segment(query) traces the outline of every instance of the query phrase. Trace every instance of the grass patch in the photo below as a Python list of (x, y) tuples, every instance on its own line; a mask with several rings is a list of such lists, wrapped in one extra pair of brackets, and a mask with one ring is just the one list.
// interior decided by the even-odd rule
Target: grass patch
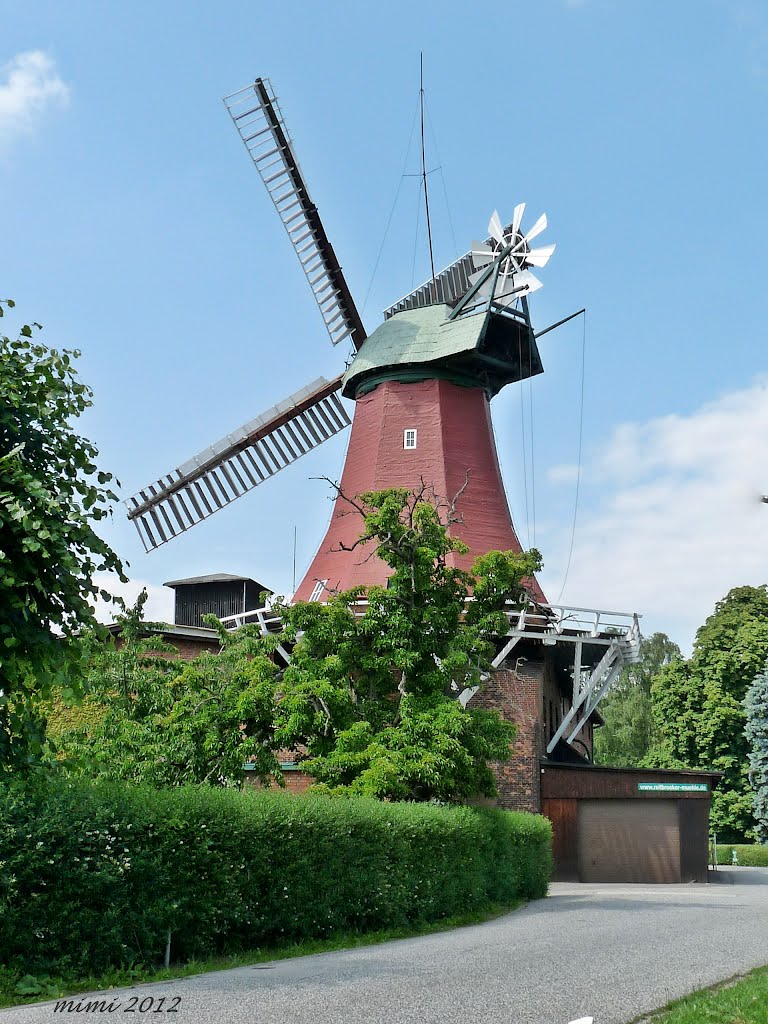
[(323, 939), (310, 939), (250, 950), (227, 956), (176, 964), (167, 969), (136, 966), (81, 978), (22, 977), (16, 972), (0, 967), (0, 1008), (31, 1004), (77, 994), (172, 980), (217, 971), (295, 957), (355, 948), (406, 938), (421, 936), (489, 921), (519, 908), (526, 900), (519, 900), (507, 905), (496, 905), (481, 911), (463, 913), (434, 922), (369, 932), (345, 932)]
[(672, 1003), (658, 1014), (643, 1019), (658, 1024), (768, 1024), (768, 966), (753, 971), (745, 976), (730, 980), (712, 988), (702, 990)]

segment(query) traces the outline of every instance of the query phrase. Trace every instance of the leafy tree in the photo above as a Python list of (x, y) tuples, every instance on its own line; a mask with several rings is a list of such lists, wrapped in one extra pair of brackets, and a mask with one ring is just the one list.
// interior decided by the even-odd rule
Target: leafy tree
[(746, 715), (746, 738), (750, 746), (749, 760), (750, 768), (750, 779), (753, 789), (753, 811), (756, 822), (754, 835), (760, 843), (768, 844), (768, 662), (765, 667), (756, 678), (747, 693), (744, 703)]
[[(221, 653), (181, 662), (149, 635), (138, 606), (123, 619), (123, 647), (95, 650), (88, 682), (92, 693), (102, 695), (103, 715), (95, 729), (91, 723), (60, 737), (61, 756), (74, 772), (171, 786), (185, 783), (240, 784), (244, 759), (253, 761), (256, 775), (266, 784), (282, 781), (278, 757), (281, 750), (291, 750), (324, 791), (363, 794), (383, 799), (454, 800), (496, 793), (490, 762), (508, 759), (515, 728), (495, 711), (464, 705), (455, 698), (466, 688), (480, 685), (495, 653), (494, 638), (506, 633), (505, 601), (520, 596), (521, 581), (540, 568), (540, 555), (492, 552), (476, 560), (472, 575), (450, 566), (451, 554), (467, 549), (447, 532), (455, 517), (454, 509), (423, 488), (416, 494), (395, 490), (366, 494), (355, 504), (365, 526), (359, 544), (382, 557), (393, 570), (388, 585), (333, 595), (327, 604), (274, 605), (284, 624), (281, 632), (265, 637), (247, 625), (232, 635), (221, 629)], [(291, 648), (290, 665), (278, 669), (277, 647)]]
[(423, 485), (416, 493), (395, 489), (365, 494), (349, 502), (363, 518), (364, 530), (357, 544), (377, 554), (392, 570), (387, 586), (337, 594), (324, 605), (306, 603), (280, 609), (285, 625), (284, 642), (294, 643), (292, 661), (280, 679), (275, 715), (275, 738), (280, 746), (303, 751), (304, 766), (326, 790), (392, 799), (453, 801), (497, 792), (489, 761), (507, 760), (515, 729), (496, 712), (463, 705), (455, 697), (466, 688), (480, 685), (495, 652), (493, 639), (506, 633), (505, 600), (519, 597), (522, 580), (541, 568), (540, 553), (492, 552), (476, 559), (471, 574), (450, 566), (451, 554), (468, 550), (448, 532), (456, 520), (455, 503), (442, 502)]
[(682, 655), (679, 647), (664, 633), (658, 632), (640, 642), (640, 662), (623, 668), (616, 683), (601, 704), (599, 709), (605, 723), (595, 734), (595, 748), (594, 759), (597, 764), (623, 766), (640, 766), (654, 744), (657, 732), (652, 711), (651, 682), (662, 668), (680, 659)]
[(645, 761), (649, 766), (707, 768), (721, 771), (725, 774), (713, 796), (712, 826), (726, 842), (741, 841), (750, 831), (754, 823), (748, 773), (748, 745), (745, 733), (746, 716), (744, 702), (747, 690), (768, 657), (768, 588), (764, 585), (759, 587), (743, 587), (732, 589), (698, 631), (691, 658), (666, 665), (652, 682), (653, 712), (660, 739)]
[[(0, 336), (0, 768), (19, 767), (31, 763), (41, 751), (42, 725), (33, 712), (37, 701), (58, 685), (78, 689), (82, 666), (79, 636), (85, 628), (97, 629), (92, 602), (99, 593), (106, 601), (112, 598), (92, 582), (97, 571), (114, 571), (124, 580), (120, 560), (95, 531), (93, 525), (104, 518), (116, 496), (110, 488), (111, 475), (97, 470), (95, 445), (76, 433), (71, 424), (91, 405), (92, 393), (79, 379), (73, 365), (78, 351), (49, 349), (32, 338), (40, 324), (22, 325), (18, 339)], [(0, 315), (15, 304), (10, 300), (0, 304)]]
[(48, 708), (49, 732), (57, 745), (60, 763), (72, 774), (166, 786), (205, 783), (215, 785), (241, 785), (244, 759), (253, 759), (259, 776), (280, 778), (279, 763), (272, 750), (273, 678), (278, 670), (264, 653), (262, 640), (254, 635), (254, 627), (246, 627), (232, 635), (221, 628), (221, 651), (217, 654), (206, 653), (188, 662), (177, 657), (178, 650), (158, 637), (162, 624), (144, 622), (143, 609), (148, 595), (143, 591), (135, 606), (119, 617), (120, 646), (93, 636), (88, 638), (87, 699), (77, 708), (68, 707), (59, 699)]

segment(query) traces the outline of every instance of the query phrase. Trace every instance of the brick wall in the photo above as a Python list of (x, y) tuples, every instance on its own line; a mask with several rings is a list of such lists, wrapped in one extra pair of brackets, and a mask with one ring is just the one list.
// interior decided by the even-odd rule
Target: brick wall
[(300, 770), (285, 770), (284, 775), (285, 787), (288, 792), (296, 794), (303, 794), (313, 782), (313, 778), (306, 773)]
[[(203, 638), (192, 638), (182, 637), (171, 634), (164, 634), (162, 637), (163, 641), (169, 643), (177, 649), (177, 653), (173, 654), (165, 652), (155, 652), (157, 656), (173, 658), (184, 660), (191, 660), (205, 652), (216, 653), (220, 652), (221, 646), (218, 640)], [(120, 649), (125, 641), (118, 634), (115, 638), (115, 649)]]
[[(493, 764), (499, 795), (496, 804), (506, 809), (540, 812), (541, 807), (539, 759), (545, 755), (546, 746), (570, 707), (570, 696), (563, 695), (551, 656), (546, 649), (525, 647), (526, 656), (518, 656), (519, 646), (511, 654), (505, 666), (495, 672), (472, 701), (471, 706), (497, 710), (518, 728), (509, 762)], [(592, 740), (589, 723), (578, 735), (591, 752)]]
[(169, 636), (167, 641), (177, 648), (178, 654), (175, 656), (183, 660), (191, 660), (206, 652), (217, 653), (221, 650), (221, 644), (217, 641), (191, 639)]
[(495, 804), (506, 809), (538, 812), (540, 808), (539, 759), (542, 755), (543, 735), (541, 716), (545, 667), (544, 662), (534, 663), (520, 661), (515, 668), (506, 668), (495, 672), (472, 701), (472, 707), (483, 707), (499, 711), (502, 717), (516, 725), (517, 734), (513, 742), (512, 755), (508, 762), (493, 764), (499, 796)]
[[(312, 777), (303, 771), (294, 769), (295, 770), (284, 770), (285, 791), (294, 794), (301, 794), (305, 792), (313, 781)], [(244, 772), (244, 779), (245, 785), (261, 791), (263, 788), (260, 781), (251, 770)]]

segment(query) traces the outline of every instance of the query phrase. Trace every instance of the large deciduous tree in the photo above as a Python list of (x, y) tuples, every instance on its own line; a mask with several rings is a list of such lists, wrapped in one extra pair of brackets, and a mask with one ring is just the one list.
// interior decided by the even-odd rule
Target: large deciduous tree
[[(73, 364), (79, 352), (48, 348), (33, 338), (40, 324), (23, 325), (16, 340), (0, 335), (0, 768), (18, 768), (32, 762), (40, 751), (43, 733), (33, 707), (57, 684), (76, 689), (81, 676), (82, 648), (77, 639), (85, 628), (97, 628), (93, 606), (95, 596), (110, 597), (92, 582), (95, 572), (111, 571), (123, 576), (119, 559), (93, 528), (105, 516), (116, 496), (110, 488), (111, 474), (98, 471), (96, 446), (76, 432), (72, 423), (91, 405), (92, 391), (80, 381)], [(0, 304), (0, 315), (14, 305), (9, 301)]]
[(712, 827), (726, 841), (744, 840), (754, 826), (749, 778), (748, 743), (745, 734), (746, 715), (743, 703), (749, 686), (765, 664), (768, 653), (768, 587), (742, 587), (731, 590), (697, 632), (692, 657), (685, 661), (675, 661), (662, 668), (652, 683), (653, 710), (658, 732), (658, 742), (645, 761), (652, 766), (715, 769), (725, 773), (713, 797)]
[(304, 751), (304, 767), (328, 790), (390, 799), (455, 800), (496, 793), (490, 761), (508, 760), (514, 728), (496, 712), (463, 705), (455, 697), (467, 688), (481, 685), (495, 651), (493, 640), (508, 631), (504, 602), (519, 599), (522, 580), (541, 568), (540, 553), (491, 552), (477, 559), (470, 574), (452, 566), (452, 555), (467, 548), (448, 531), (456, 520), (455, 503), (442, 502), (424, 485), (415, 493), (397, 489), (365, 494), (351, 503), (363, 519), (364, 527), (358, 546), (371, 557), (374, 553), (393, 570), (386, 586), (335, 595), (325, 605), (301, 604), (283, 609), (287, 641), (295, 643), (292, 660), (278, 684), (280, 695), (276, 705), (276, 737), (280, 745)]
[(749, 753), (750, 779), (753, 791), (753, 811), (756, 822), (755, 836), (762, 844), (768, 844), (768, 662), (766, 666), (756, 678), (747, 693), (744, 703), (746, 718), (746, 738), (750, 748)]

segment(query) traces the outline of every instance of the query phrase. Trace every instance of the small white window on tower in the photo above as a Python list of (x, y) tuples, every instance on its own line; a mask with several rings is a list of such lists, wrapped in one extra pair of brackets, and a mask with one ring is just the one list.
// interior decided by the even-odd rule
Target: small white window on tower
[(417, 446), (417, 430), (412, 428), (404, 430), (404, 449), (415, 449)]
[(310, 603), (319, 601), (328, 582), (328, 580), (317, 580), (309, 598)]

